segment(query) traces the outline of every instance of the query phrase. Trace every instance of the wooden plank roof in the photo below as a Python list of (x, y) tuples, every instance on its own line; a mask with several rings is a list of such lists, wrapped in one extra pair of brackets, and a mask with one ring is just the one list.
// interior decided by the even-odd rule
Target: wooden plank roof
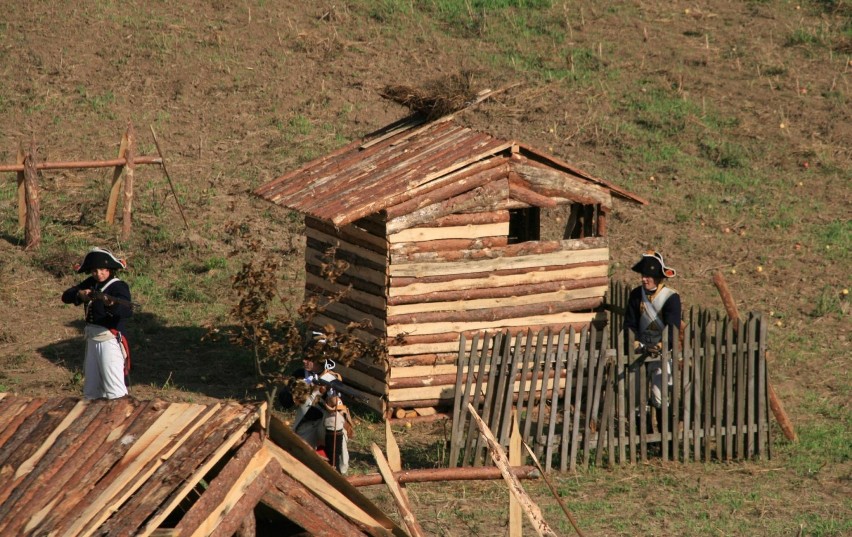
[(480, 161), (521, 151), (580, 180), (603, 186), (620, 196), (642, 203), (646, 201), (616, 186), (596, 178), (553, 157), (516, 142), (501, 140), (458, 124), (449, 116), (427, 123), (413, 115), (291, 171), (255, 190), (256, 194), (274, 203), (342, 226), (446, 185), (454, 180), (452, 173)]
[[(405, 535), (401, 530), (316, 455), (302, 447), (295, 435), (278, 423), (274, 436), (280, 440), (278, 445), (260, 431), (265, 428), (265, 404), (249, 405), (227, 402), (206, 405), (158, 401), (143, 402), (128, 398), (111, 401), (86, 401), (75, 398), (43, 399), (0, 395), (0, 535), (146, 535), (167, 533), (178, 535), (232, 535), (260, 501), (291, 522), (316, 534), (355, 535)], [(331, 519), (336, 527), (326, 527)]]

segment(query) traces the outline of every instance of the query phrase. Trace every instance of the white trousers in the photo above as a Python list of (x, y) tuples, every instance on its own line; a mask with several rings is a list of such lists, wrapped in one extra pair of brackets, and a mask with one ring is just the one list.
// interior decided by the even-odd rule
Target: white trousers
[[(634, 403), (638, 413), (641, 402), (639, 401), (640, 383), (644, 381), (648, 383), (649, 391), (647, 395), (647, 400), (649, 405), (657, 409), (662, 408), (662, 399), (661, 395), (662, 379), (662, 360), (658, 359), (654, 360), (646, 360), (645, 364), (646, 368), (646, 379), (641, 379), (638, 368), (634, 372), (635, 384), (635, 399)], [(668, 386), (673, 386), (672, 369), (672, 360), (668, 359)]]
[(84, 363), (84, 398), (89, 399), (97, 399), (101, 398), (112, 399), (126, 396), (128, 392), (124, 378), (124, 357), (117, 338), (104, 328), (93, 325), (86, 325), (86, 351)]

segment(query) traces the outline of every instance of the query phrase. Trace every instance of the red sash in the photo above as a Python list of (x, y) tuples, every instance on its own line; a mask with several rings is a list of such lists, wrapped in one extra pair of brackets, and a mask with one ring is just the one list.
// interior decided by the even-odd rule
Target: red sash
[(124, 356), (124, 374), (126, 377), (129, 373), (131, 368), (131, 356), (129, 344), (127, 338), (116, 329), (110, 329), (111, 333), (116, 336)]

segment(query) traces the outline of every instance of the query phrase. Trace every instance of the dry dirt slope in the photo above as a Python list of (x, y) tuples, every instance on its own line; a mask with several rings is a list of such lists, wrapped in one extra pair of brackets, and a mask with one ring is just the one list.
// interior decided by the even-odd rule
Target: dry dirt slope
[[(128, 277), (145, 308), (132, 327), (139, 358), (135, 379), (140, 396), (191, 398), (256, 396), (249, 367), (228, 349), (200, 342), (202, 323), (223, 319), (229, 304), (228, 278), (239, 266), (221, 229), (225, 220), (248, 221), (256, 235), (288, 255), (298, 273), (298, 233), (290, 216), (248, 196), (254, 187), (303, 162), (402, 116), (404, 111), (376, 95), (385, 83), (419, 84), (467, 68), (484, 88), (521, 80), (523, 85), (461, 117), (472, 126), (530, 143), (653, 200), (647, 208), (619, 205), (611, 229), (615, 277), (630, 277), (627, 267), (641, 249), (657, 247), (680, 272), (676, 285), (689, 304), (718, 305), (709, 276), (723, 269), (742, 309), (772, 312), (779, 323), (772, 332), (773, 379), (807, 443), (780, 451), (778, 490), (763, 484), (761, 471), (715, 482), (720, 490), (757, 491), (758, 513), (737, 506), (719, 521), (722, 533), (778, 533), (804, 522), (813, 534), (837, 534), (850, 527), (850, 418), (848, 300), (850, 249), (850, 10), (846, 1), (792, 2), (525, 2), (526, 9), (488, 9), (485, 2), (351, 2), (295, 5), (265, 1), (154, 3), (138, 2), (6, 3), (0, 27), (0, 162), (13, 163), (19, 142), (35, 138), (41, 160), (69, 160), (113, 157), (128, 120), (135, 124), (145, 153), (153, 153), (149, 124), (159, 133), (193, 231), (185, 232), (162, 176), (150, 167), (138, 172), (136, 235), (127, 243), (117, 241), (115, 230), (96, 223), (105, 208), (107, 172), (54, 172), (42, 175), (44, 248), (24, 254), (15, 225), (14, 174), (4, 175), (0, 188), (3, 206), (0, 248), (0, 286), (6, 310), (0, 325), (0, 386), (27, 394), (79, 394), (78, 311), (57, 304), (56, 294), (74, 280), (68, 268), (80, 251), (97, 242), (121, 251), (132, 261)], [(602, 507), (593, 513), (601, 533), (671, 534), (684, 532), (685, 523), (667, 530), (659, 521), (672, 516), (676, 497), (690, 502), (693, 491), (659, 487), (673, 497), (652, 514), (630, 492), (613, 491), (592, 475), (589, 484), (632, 506), (636, 526), (621, 527)], [(807, 490), (799, 508), (785, 506), (803, 485)], [(466, 534), (454, 525), (445, 534)], [(652, 479), (637, 488), (661, 486)], [(701, 479), (721, 479), (711, 470)]]

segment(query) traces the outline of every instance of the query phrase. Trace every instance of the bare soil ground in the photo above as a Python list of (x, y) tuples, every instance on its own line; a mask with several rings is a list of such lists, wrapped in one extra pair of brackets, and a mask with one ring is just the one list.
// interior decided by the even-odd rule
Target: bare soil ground
[[(206, 323), (225, 323), (233, 298), (229, 279), (241, 266), (224, 223), (240, 222), (289, 263), (295, 298), (301, 285), (299, 219), (251, 196), (251, 190), (304, 162), (404, 116), (407, 111), (377, 95), (383, 84), (419, 85), (467, 69), (481, 88), (523, 84), (459, 116), (469, 126), (535, 146), (649, 199), (650, 206), (617, 203), (610, 230), (614, 278), (633, 280), (629, 267), (647, 247), (659, 250), (679, 273), (673, 284), (689, 304), (722, 309), (710, 278), (717, 269), (724, 273), (742, 311), (760, 311), (778, 320), (770, 334), (772, 380), (803, 440), (789, 445), (776, 430), (773, 460), (731, 465), (655, 464), (554, 477), (590, 535), (840, 535), (852, 532), (852, 421), (849, 372), (850, 202), (852, 115), (849, 111), (852, 38), (852, 9), (846, 1), (770, 2), (504, 2), (526, 8), (495, 8), (500, 2), (392, 2), (359, 0), (313, 3), (192, 1), (167, 3), (101, 1), (5, 3), (0, 29), (0, 163), (14, 164), (19, 144), (34, 141), (40, 161), (113, 159), (128, 121), (134, 123), (142, 154), (156, 154), (149, 127), (156, 129), (190, 226), (186, 231), (164, 176), (153, 166), (137, 170), (133, 238), (122, 243), (117, 228), (102, 224), (112, 170), (53, 171), (40, 174), (43, 247), (25, 252), (17, 222), (14, 173), (0, 175), (0, 390), (38, 397), (81, 394), (80, 311), (59, 303), (59, 293), (77, 280), (70, 267), (93, 244), (109, 247), (129, 258), (134, 298), (146, 305), (129, 326), (136, 351), (134, 396), (200, 401), (214, 398), (261, 399), (246, 352), (203, 340)], [(506, 489), (501, 483), (411, 486), (417, 515), (434, 535), (476, 535), (504, 532)], [(398, 429), (406, 463), (413, 466), (435, 465), (442, 455), (442, 425)], [(353, 453), (355, 471), (372, 471), (367, 441), (380, 438), (380, 427), (366, 416)], [(566, 535), (570, 529), (542, 483), (530, 487), (548, 519)], [(370, 493), (391, 513), (389, 497), (375, 488)]]

